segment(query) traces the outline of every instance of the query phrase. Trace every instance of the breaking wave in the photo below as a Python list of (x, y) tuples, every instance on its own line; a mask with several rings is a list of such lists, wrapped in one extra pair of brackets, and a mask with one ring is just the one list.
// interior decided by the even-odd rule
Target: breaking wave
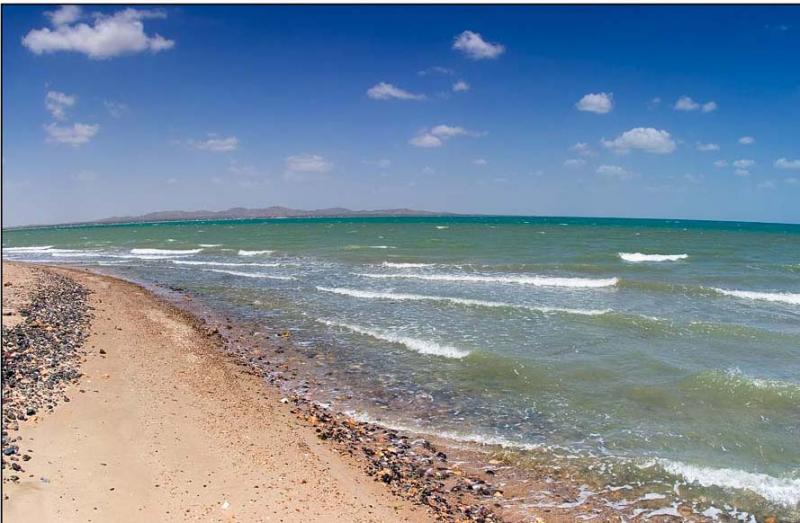
[(628, 262), (638, 263), (641, 262), (653, 262), (676, 261), (683, 260), (689, 258), (688, 254), (673, 254), (669, 255), (665, 254), (645, 254), (637, 252), (635, 253), (626, 253), (620, 252), (618, 254), (621, 259)]
[(274, 280), (293, 280), (296, 279), (292, 276), (288, 276), (276, 275), (258, 272), (246, 272), (234, 271), (218, 269), (207, 269), (208, 271), (236, 276), (251, 278), (276, 279)]
[(576, 288), (597, 288), (615, 286), (619, 281), (617, 277), (603, 279), (533, 276), (491, 276), (448, 274), (417, 274), (413, 273), (401, 274), (386, 274), (358, 273), (357, 275), (370, 278), (384, 278), (417, 279), (431, 281), (444, 281), (478, 283), (509, 283), (529, 285)]
[(718, 288), (713, 288), (713, 290), (722, 295), (744, 299), (775, 302), (797, 305), (800, 305), (800, 293), (770, 292), (740, 291), (742, 290), (729, 290)]

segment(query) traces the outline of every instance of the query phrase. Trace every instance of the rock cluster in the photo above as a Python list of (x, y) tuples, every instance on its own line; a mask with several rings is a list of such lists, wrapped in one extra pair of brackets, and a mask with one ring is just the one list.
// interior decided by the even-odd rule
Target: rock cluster
[[(81, 348), (87, 335), (90, 316), (88, 301), (88, 290), (71, 279), (53, 273), (41, 271), (38, 275), (38, 285), (32, 294), (30, 304), (19, 311), (25, 320), (10, 328), (2, 327), (2, 390), (3, 400), (2, 423), (2, 468), (18, 472), (24, 471), (20, 462), (28, 461), (31, 457), (18, 447), (18, 438), (10, 434), (18, 429), (19, 422), (45, 411), (51, 411), (59, 401), (70, 401), (64, 391), (67, 384), (74, 382), (80, 377)], [(20, 479), (13, 473), (3, 477), (13, 481)]]

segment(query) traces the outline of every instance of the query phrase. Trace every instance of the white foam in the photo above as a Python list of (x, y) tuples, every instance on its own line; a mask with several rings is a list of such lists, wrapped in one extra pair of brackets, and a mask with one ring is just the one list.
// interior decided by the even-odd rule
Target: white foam
[(434, 264), (428, 263), (401, 263), (384, 261), (381, 265), (385, 267), (396, 268), (420, 268), (434, 266)]
[(612, 309), (591, 310), (550, 307), (542, 307), (519, 305), (509, 303), (451, 297), (412, 294), (385, 292), (377, 292), (343, 288), (330, 288), (317, 286), (318, 290), (337, 294), (366, 299), (381, 299), (399, 301), (441, 301), (468, 306), (499, 308), (514, 308), (530, 310), (543, 313), (563, 313), (594, 316), (609, 313)]
[(800, 478), (779, 478), (759, 473), (753, 473), (732, 469), (703, 467), (665, 459), (659, 459), (647, 465), (657, 464), (670, 473), (682, 476), (690, 483), (695, 483), (707, 487), (714, 486), (752, 491), (770, 501), (788, 506), (793, 506), (800, 503)]
[(676, 261), (683, 260), (689, 258), (688, 254), (645, 254), (637, 252), (635, 253), (626, 253), (620, 252), (618, 254), (621, 259), (626, 261), (635, 263), (646, 262), (653, 262)]
[(182, 265), (205, 266), (215, 266), (238, 267), (252, 266), (259, 267), (278, 267), (283, 264), (277, 263), (246, 263), (224, 262), (201, 261), (183, 260), (172, 260), (172, 263)]
[(27, 253), (47, 251), (53, 248), (52, 244), (47, 246), (39, 246), (17, 247), (3, 247), (3, 251), (8, 252), (12, 252)]
[(269, 250), (252, 250), (254, 251), (246, 250), (239, 250), (238, 255), (243, 256), (247, 256), (266, 255), (271, 254), (275, 251)]
[(293, 280), (296, 279), (292, 276), (286, 276), (276, 275), (259, 272), (247, 272), (233, 271), (218, 269), (207, 269), (208, 271), (236, 276), (252, 278), (259, 278), (281, 280)]
[(187, 255), (196, 254), (202, 251), (202, 248), (194, 249), (177, 250), (173, 250), (150, 248), (133, 248), (130, 252), (135, 255)]
[(207, 248), (218, 247), (222, 245), (223, 244), (206, 244), (202, 243), (197, 245), (201, 246), (199, 247)]
[(399, 274), (382, 274), (360, 273), (359, 276), (374, 278), (394, 278), (417, 279), (431, 281), (444, 281), (478, 283), (509, 283), (542, 286), (579, 288), (595, 288), (613, 286), (619, 282), (617, 277), (602, 279), (533, 276), (488, 276), (453, 274), (417, 274), (413, 273)]
[(381, 340), (403, 345), (409, 349), (424, 354), (440, 356), (459, 359), (467, 356), (470, 352), (461, 350), (451, 346), (438, 344), (436, 342), (403, 336), (389, 331), (375, 329), (371, 329), (352, 324), (320, 319), (319, 322), (332, 327), (337, 327), (344, 328), (353, 332)]
[(724, 295), (745, 299), (765, 301), (784, 303), (795, 305), (800, 305), (800, 293), (768, 292), (743, 291), (739, 290), (729, 290), (718, 288), (713, 288), (714, 291)]

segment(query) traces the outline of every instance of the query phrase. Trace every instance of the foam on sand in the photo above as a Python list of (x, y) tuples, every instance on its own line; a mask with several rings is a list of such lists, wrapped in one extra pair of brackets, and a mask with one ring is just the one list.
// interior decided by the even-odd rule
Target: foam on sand
[(795, 305), (800, 305), (800, 293), (770, 292), (740, 291), (742, 290), (729, 290), (718, 288), (713, 288), (714, 291), (723, 295), (744, 299), (764, 301), (783, 303)]
[(637, 252), (635, 253), (626, 253), (620, 252), (618, 254), (621, 259), (625, 261), (634, 263), (649, 262), (654, 262), (677, 261), (688, 259), (688, 254), (646, 254)]
[(431, 281), (482, 283), (508, 283), (550, 287), (587, 288), (596, 288), (614, 286), (620, 281), (617, 277), (601, 279), (558, 277), (532, 276), (493, 276), (450, 274), (420, 274), (416, 273), (394, 274), (382, 274), (360, 273), (356, 275), (371, 278), (384, 278), (417, 279)]
[(269, 250), (239, 250), (237, 255), (244, 256), (249, 256), (266, 255), (271, 254), (275, 251)]
[(726, 488), (749, 490), (772, 502), (788, 506), (793, 506), (800, 503), (800, 478), (780, 478), (760, 473), (753, 473), (741, 470), (705, 467), (664, 459), (658, 459), (647, 464), (646, 466), (658, 465), (666, 471), (672, 474), (684, 477), (689, 484), (695, 483), (705, 487), (716, 486)]
[(377, 292), (343, 288), (330, 288), (317, 286), (317, 290), (336, 294), (365, 299), (380, 299), (396, 301), (439, 301), (468, 306), (496, 308), (513, 308), (530, 310), (542, 313), (562, 313), (593, 316), (609, 313), (612, 309), (597, 310), (571, 309), (567, 308), (545, 307), (518, 305), (502, 302), (497, 302), (462, 298), (438, 296), (384, 292)]
[(234, 271), (218, 269), (207, 269), (208, 271), (236, 276), (252, 278), (274, 279), (277, 280), (293, 280), (296, 279), (292, 276), (286, 276), (276, 275), (259, 272), (246, 272)]
[(467, 356), (470, 352), (461, 350), (451, 346), (438, 344), (436, 342), (403, 336), (389, 331), (367, 328), (352, 324), (320, 319), (319, 322), (328, 326), (342, 328), (349, 330), (355, 333), (371, 337), (380, 340), (402, 345), (413, 351), (423, 354), (459, 359)]
[(172, 250), (152, 248), (133, 248), (130, 252), (135, 255), (188, 255), (200, 253), (203, 249), (202, 248), (194, 249), (176, 250)]

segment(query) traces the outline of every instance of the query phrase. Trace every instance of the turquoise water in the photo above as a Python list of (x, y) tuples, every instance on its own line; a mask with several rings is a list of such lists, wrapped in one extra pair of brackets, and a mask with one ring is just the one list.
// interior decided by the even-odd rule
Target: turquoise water
[[(214, 308), (244, 319), (293, 328), (299, 348), (325, 352), (331, 364), (331, 384), (361, 400), (345, 405), (361, 414), (436, 433), (576, 459), (593, 470), (603, 462), (624, 463), (650, 478), (657, 469), (666, 483), (702, 486), (715, 504), (738, 503), (757, 511), (779, 510), (796, 518), (800, 501), (800, 225), (614, 219), (449, 217), (443, 218), (300, 219), (166, 223), (5, 231), (3, 257), (9, 259), (101, 266), (127, 277), (190, 289)], [(610, 484), (624, 479), (610, 470), (604, 480)]]

